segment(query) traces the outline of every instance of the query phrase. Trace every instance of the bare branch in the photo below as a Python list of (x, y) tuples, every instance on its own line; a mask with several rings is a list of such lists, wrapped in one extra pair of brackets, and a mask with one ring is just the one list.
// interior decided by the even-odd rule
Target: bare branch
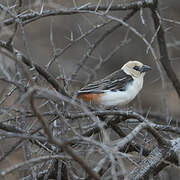
[[(47, 17), (49, 16), (66, 15), (70, 15), (84, 13), (89, 13), (91, 10), (92, 12), (97, 10), (100, 11), (106, 11), (108, 7), (109, 6), (98, 6), (98, 9), (97, 8), (97, 6), (85, 6), (87, 7), (73, 8), (68, 8), (70, 9), (65, 8), (54, 10), (45, 10), (40, 13), (36, 12), (24, 14), (17, 17), (23, 22), (23, 25), (25, 25), (41, 18)], [(109, 9), (109, 11), (116, 11), (123, 10), (134, 9), (147, 8), (152, 6), (153, 5), (153, 1), (147, 1), (149, 0), (141, 1), (137, 0), (139, 1), (124, 4), (114, 5), (114, 6), (112, 5)], [(13, 18), (10, 18), (0, 23), (3, 25), (10, 25), (15, 22)]]
[(30, 97), (30, 102), (32, 109), (38, 118), (38, 119), (42, 125), (44, 130), (48, 137), (48, 141), (53, 144), (58, 146), (58, 147), (63, 149), (66, 153), (70, 155), (74, 160), (78, 162), (81, 167), (86, 170), (89, 175), (96, 180), (100, 180), (99, 176), (93, 171), (83, 159), (79, 156), (68, 146), (66, 144), (63, 140), (58, 139), (52, 136), (52, 134), (48, 126), (45, 121), (36, 109), (34, 102), (34, 98), (33, 96), (35, 92), (36, 91), (32, 92), (31, 99)]
[(72, 160), (71, 158), (61, 155), (49, 155), (47, 156), (43, 156), (36, 158), (34, 158), (24, 162), (16, 164), (15, 165), (4, 170), (1, 170), (0, 175), (1, 176), (3, 177), (12, 172), (18, 169), (28, 165), (36, 164), (41, 162), (50, 160), (55, 159), (68, 160)]
[(157, 5), (155, 6), (157, 7), (151, 8), (153, 20), (154, 20), (154, 25), (156, 30), (158, 30), (157, 35), (158, 44), (160, 53), (160, 61), (166, 72), (174, 87), (180, 99), (180, 83), (179, 79), (178, 79), (176, 74), (173, 69), (170, 62), (167, 48), (167, 44), (166, 43), (164, 30), (162, 25), (161, 20), (159, 13), (159, 11)]
[[(60, 86), (59, 84), (52, 75), (43, 68), (37, 64), (33, 63), (34, 66), (39, 73), (53, 86), (56, 90), (64, 95), (68, 96), (65, 92)], [(0, 42), (0, 47), (5, 48), (7, 51), (16, 56), (21, 56), (21, 58), (22, 62), (28, 66), (32, 67), (31, 66), (32, 62), (28, 59), (21, 53), (17, 50), (11, 46), (7, 45), (5, 42), (1, 41)]]
[[(180, 138), (176, 139), (176, 143), (175, 140), (173, 144), (172, 142), (170, 146), (169, 146), (158, 148), (157, 147), (150, 153), (148, 157), (144, 159), (142, 163), (139, 164), (139, 167), (134, 168), (134, 170), (124, 179), (129, 180), (136, 180), (141, 179), (146, 177), (151, 173), (153, 173), (155, 176), (160, 170), (168, 165), (167, 162), (165, 165), (164, 162), (166, 160), (175, 162), (174, 155), (175, 155), (178, 148), (177, 149), (173, 147), (179, 147), (179, 139)], [(159, 171), (156, 171), (157, 170)]]

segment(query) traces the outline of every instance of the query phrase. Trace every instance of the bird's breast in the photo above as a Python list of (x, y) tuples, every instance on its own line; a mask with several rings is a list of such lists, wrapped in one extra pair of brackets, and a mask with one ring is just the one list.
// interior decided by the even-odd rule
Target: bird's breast
[(135, 98), (138, 93), (139, 93), (142, 88), (143, 84), (143, 78), (135, 78), (131, 84), (130, 82), (127, 86), (125, 91), (117, 91), (111, 92), (113, 91), (107, 91), (102, 95), (101, 100), (101, 104), (105, 106), (110, 106), (123, 105), (127, 104)]

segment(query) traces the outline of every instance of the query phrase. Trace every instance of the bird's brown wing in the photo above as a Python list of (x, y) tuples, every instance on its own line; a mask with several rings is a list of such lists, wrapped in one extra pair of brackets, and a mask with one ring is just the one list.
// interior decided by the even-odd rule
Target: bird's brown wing
[(78, 95), (80, 95), (86, 93), (95, 93), (95, 94), (99, 93), (103, 93), (108, 90), (115, 91), (119, 90), (120, 91), (125, 91), (128, 84), (133, 82), (133, 78), (130, 75), (126, 74), (123, 70), (119, 70), (106, 77), (105, 78), (98, 81), (92, 82), (94, 83), (89, 84), (78, 91)]

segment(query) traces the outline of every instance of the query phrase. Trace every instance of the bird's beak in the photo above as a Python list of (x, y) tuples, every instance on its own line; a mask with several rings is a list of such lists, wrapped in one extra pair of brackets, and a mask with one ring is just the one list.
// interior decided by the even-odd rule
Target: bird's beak
[(152, 70), (152, 68), (151, 67), (147, 65), (143, 65), (140, 71), (141, 73), (146, 72), (150, 70)]

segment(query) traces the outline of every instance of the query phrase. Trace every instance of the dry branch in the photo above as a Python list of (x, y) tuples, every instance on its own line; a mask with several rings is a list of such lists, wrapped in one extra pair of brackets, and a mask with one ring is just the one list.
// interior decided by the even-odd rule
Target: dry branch
[(165, 34), (161, 20), (160, 14), (158, 6), (158, 2), (155, 2), (153, 7), (151, 9), (152, 13), (152, 17), (154, 21), (154, 25), (156, 30), (158, 29), (157, 35), (157, 39), (159, 48), (160, 56), (160, 61), (163, 67), (166, 72), (168, 77), (171, 81), (180, 99), (180, 83), (179, 79), (178, 79), (176, 74), (173, 69), (169, 59), (168, 48), (167, 50), (167, 45), (165, 37)]
[(86, 170), (86, 171), (89, 175), (91, 177), (96, 180), (100, 180), (100, 179), (99, 175), (94, 172), (89, 166), (87, 162), (85, 161), (73, 151), (73, 149), (66, 144), (66, 140), (65, 143), (63, 139), (61, 139), (61, 140), (54, 137), (53, 137), (52, 133), (49, 128), (45, 121), (37, 110), (36, 107), (34, 100), (34, 95), (36, 91), (33, 91), (31, 96), (30, 101), (31, 107), (34, 112), (38, 118), (38, 119), (42, 126), (45, 132), (48, 137), (48, 139), (49, 143), (53, 144), (57, 146), (69, 155), (76, 161), (77, 161), (82, 168)]
[[(106, 11), (108, 8), (108, 6), (98, 6), (98, 8), (97, 10), (97, 6), (87, 6), (85, 7), (69, 8), (65, 8), (54, 10), (46, 10), (41, 13), (41, 14), (37, 12), (23, 14), (18, 16), (18, 17), (23, 23), (23, 25), (25, 25), (34, 21), (45, 17), (63, 15), (71, 15), (85, 13), (89, 13), (91, 10), (92, 12), (96, 10), (101, 11)], [(151, 7), (153, 5), (153, 1), (151, 0), (144, 0), (142, 1), (138, 0), (135, 2), (128, 2), (127, 0), (126, 4), (112, 5), (109, 9), (109, 11), (114, 11), (135, 9), (146, 8)], [(14, 23), (14, 18), (10, 18), (0, 23), (0, 25), (10, 25)]]
[(178, 159), (176, 155), (178, 148), (179, 150), (180, 144), (180, 140), (179, 138), (175, 140), (171, 142), (171, 143), (168, 147), (167, 145), (165, 146), (156, 147), (148, 156), (148, 157), (144, 159), (142, 163), (140, 163), (139, 167), (134, 168), (134, 170), (124, 179), (129, 180), (136, 180), (143, 179), (151, 174), (155, 175), (154, 176), (158, 174), (160, 170), (168, 165), (168, 163), (163, 163), (166, 161), (171, 162), (176, 164), (178, 162), (177, 159)]
[(16, 55), (14, 56), (18, 59), (20, 59), (16, 57), (19, 56), (20, 56), (23, 63), (30, 67), (32, 66), (32, 63), (36, 69), (39, 73), (41, 75), (56, 89), (59, 93), (61, 93), (66, 96), (69, 97), (69, 95), (67, 95), (65, 91), (61, 88), (59, 84), (56, 80), (49, 72), (44, 69), (46, 68), (44, 68), (33, 62), (32, 62), (24, 56), (21, 52), (17, 50), (12, 46), (2, 41), (0, 41), (0, 47), (5, 49), (10, 53), (13, 55)]

